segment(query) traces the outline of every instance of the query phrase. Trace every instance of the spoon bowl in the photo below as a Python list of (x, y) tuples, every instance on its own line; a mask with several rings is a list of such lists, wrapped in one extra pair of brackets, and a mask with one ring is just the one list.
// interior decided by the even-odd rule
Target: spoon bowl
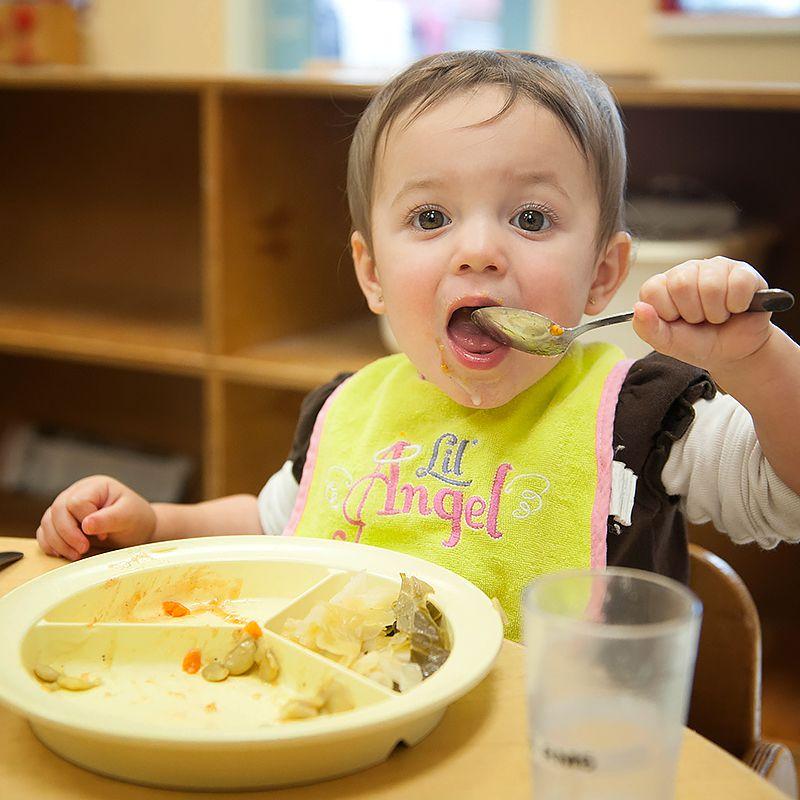
[[(565, 352), (575, 338), (587, 332), (605, 326), (625, 322), (633, 319), (633, 311), (601, 318), (573, 327), (564, 327), (545, 316), (528, 310), (499, 306), (476, 309), (471, 315), (471, 319), (483, 330), (500, 343), (523, 352), (542, 356), (555, 357)], [(794, 304), (794, 295), (782, 289), (767, 289), (755, 292), (747, 312), (777, 312), (789, 310)]]

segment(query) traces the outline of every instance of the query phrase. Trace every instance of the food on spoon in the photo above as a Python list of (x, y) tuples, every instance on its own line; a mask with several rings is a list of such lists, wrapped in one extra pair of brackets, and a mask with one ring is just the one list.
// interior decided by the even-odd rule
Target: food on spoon
[(418, 684), (442, 665), (449, 654), (449, 644), (440, 611), (427, 600), (434, 589), (421, 580), (401, 574), (401, 588), (399, 594), (391, 586), (371, 585), (365, 573), (358, 573), (327, 602), (317, 604), (303, 619), (287, 619), (282, 633), (289, 638), (387, 687), (403, 692)]
[(258, 623), (254, 621), (249, 621), (245, 626), (243, 630), (245, 634), (249, 635), (254, 639), (260, 638), (263, 634), (262, 630)]
[(564, 333), (564, 328), (556, 323), (552, 323), (549, 328), (550, 334), (554, 336), (562, 336)]
[(190, 611), (187, 607), (180, 603), (175, 601), (165, 601), (161, 604), (163, 609), (166, 614), (173, 617), (180, 617), (188, 615)]

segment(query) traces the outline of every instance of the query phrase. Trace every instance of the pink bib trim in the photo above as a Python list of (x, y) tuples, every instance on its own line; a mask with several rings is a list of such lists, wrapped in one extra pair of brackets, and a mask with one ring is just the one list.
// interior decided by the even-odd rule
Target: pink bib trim
[(597, 482), (595, 497), (591, 518), (591, 568), (602, 568), (606, 566), (607, 550), (606, 544), (608, 515), (610, 504), (613, 451), (613, 433), (617, 401), (621, 388), (634, 359), (627, 359), (617, 363), (605, 380), (598, 410), (596, 433), (596, 448)]
[(326, 419), (333, 402), (337, 395), (352, 377), (345, 380), (332, 392), (323, 405), (315, 422), (310, 440), (305, 463), (296, 500), (291, 517), (282, 535), (287, 536), (294, 535), (307, 501), (316, 464), (322, 434)]

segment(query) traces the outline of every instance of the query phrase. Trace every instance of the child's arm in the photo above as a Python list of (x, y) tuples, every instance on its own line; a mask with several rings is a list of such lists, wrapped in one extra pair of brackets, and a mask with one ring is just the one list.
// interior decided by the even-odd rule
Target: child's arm
[(258, 513), (256, 496), (242, 494), (224, 497), (191, 505), (184, 505), (161, 503), (153, 503), (152, 507), (156, 515), (156, 525), (151, 541), (160, 541), (197, 536), (204, 536), (234, 534), (261, 534), (262, 530)]
[(90, 549), (89, 537), (94, 537), (114, 547), (125, 547), (150, 542), (204, 535), (248, 533), (261, 533), (256, 498), (248, 495), (238, 495), (192, 505), (158, 503), (151, 504), (125, 485), (108, 476), (92, 476), (76, 482), (58, 495), (44, 514), (37, 532), (37, 540), (45, 553), (76, 560)]
[(766, 458), (781, 480), (796, 493), (800, 493), (800, 449), (796, 445), (791, 429), (800, 422), (800, 347), (771, 322), (768, 313), (742, 313), (749, 305), (756, 290), (767, 287), (765, 280), (748, 264), (721, 257), (700, 261), (689, 261), (648, 280), (640, 291), (641, 302), (636, 304), (633, 324), (637, 334), (659, 352), (706, 369), (718, 385), (740, 402), (751, 414), (760, 445)]

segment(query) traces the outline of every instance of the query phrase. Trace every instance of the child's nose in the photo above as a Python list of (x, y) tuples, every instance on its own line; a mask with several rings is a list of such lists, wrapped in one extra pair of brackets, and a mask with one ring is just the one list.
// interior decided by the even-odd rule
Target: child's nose
[(462, 241), (459, 250), (453, 254), (453, 265), (458, 273), (475, 272), (489, 272), (497, 273), (504, 272), (506, 268), (506, 259), (497, 242), (497, 237), (487, 230), (479, 231), (472, 231), (470, 236)]
[(458, 271), (462, 273), (474, 271), (479, 272), (499, 272), (500, 268), (497, 264), (489, 263), (482, 265), (480, 261), (475, 262), (474, 259), (472, 263), (463, 263), (458, 267)]

